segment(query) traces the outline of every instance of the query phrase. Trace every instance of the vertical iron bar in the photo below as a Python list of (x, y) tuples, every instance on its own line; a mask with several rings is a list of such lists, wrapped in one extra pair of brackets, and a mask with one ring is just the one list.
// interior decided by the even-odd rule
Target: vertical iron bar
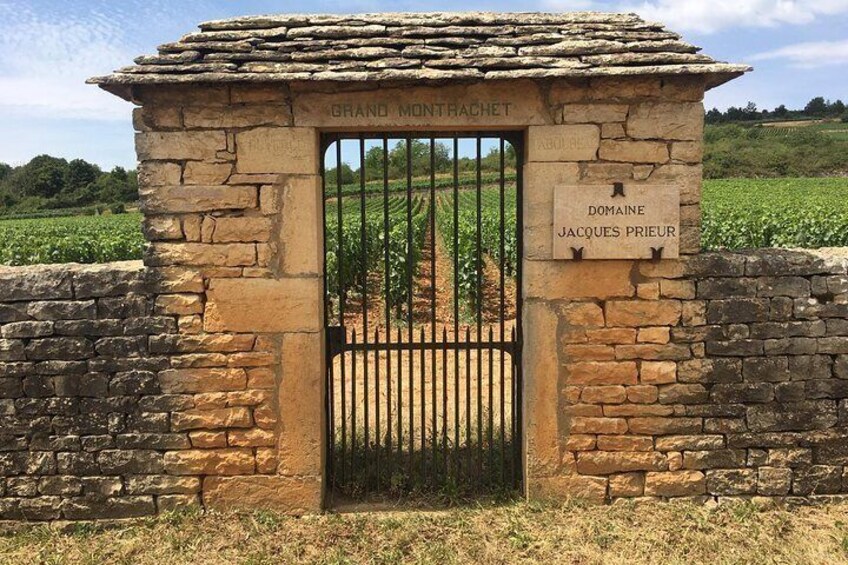
[[(383, 160), (383, 217), (384, 223), (383, 227), (384, 237), (384, 281), (385, 307), (386, 339), (387, 346), (392, 341), (391, 328), (391, 310), (392, 306), (389, 292), (390, 286), (390, 254), (389, 243), (390, 229), (388, 204), (389, 206), (388, 153), (388, 137), (384, 134), (382, 138)], [(393, 473), (392, 418), (392, 387), (391, 350), (387, 348), (386, 361), (386, 404), (387, 416), (386, 420), (387, 434), (386, 443), (387, 465), (387, 476), (391, 477)]]
[[(460, 338), (459, 329), (459, 298), (458, 257), (458, 243), (459, 199), (458, 188), (459, 182), (458, 178), (459, 142), (458, 138), (454, 136), (453, 143), (453, 252), (453, 273), (454, 277), (453, 284), (454, 312), (454, 340), (458, 343)], [(455, 404), (455, 442), (454, 446), (455, 462), (455, 472), (458, 477), (459, 471), (460, 418), (459, 409), (460, 402), (459, 393), (460, 378), (459, 373), (459, 350), (454, 350), (454, 356)]]
[(446, 474), (445, 479), (449, 471), (448, 466), (448, 419), (449, 421), (448, 406), (447, 369), (448, 364), (447, 333), (447, 329), (443, 324), (442, 341), (442, 432), (443, 438), (441, 460), (442, 468)]
[(437, 374), (436, 361), (437, 355), (436, 334), (436, 231), (435, 216), (436, 212), (435, 201), (435, 177), (436, 173), (435, 140), (432, 136), (430, 142), (430, 209), (429, 226), (431, 242), (431, 263), (430, 267), (431, 273), (431, 368), (432, 432), (431, 436), (432, 446), (432, 465), (434, 470), (436, 469), (437, 443), (437, 403), (436, 384)]
[[(477, 134), (476, 141), (476, 229), (476, 339), (478, 344), (482, 344), (482, 289), (483, 275), (482, 252), (482, 199), (481, 154), (481, 136)], [(480, 475), (482, 468), (483, 449), (482, 436), (482, 346), (478, 346), (477, 352), (477, 438), (478, 442), (477, 451), (477, 474)]]
[(493, 473), (495, 468), (493, 457), (495, 452), (493, 444), (494, 409), (493, 372), (493, 358), (494, 350), (492, 345), (493, 339), (493, 329), (490, 324), (488, 327), (488, 424), (488, 437), (487, 448), (489, 468), (487, 475), (489, 481), (494, 484), (494, 478)]
[(522, 263), (523, 251), (523, 200), (521, 196), (523, 191), (523, 158), (524, 152), (523, 139), (519, 139), (518, 144), (514, 147), (516, 156), (516, 232), (518, 256), (516, 268), (516, 319), (513, 332), (514, 336), (513, 340), (515, 353), (513, 379), (516, 383), (515, 387), (516, 391), (514, 401), (517, 405), (514, 443), (515, 447), (515, 455), (514, 460), (518, 469), (517, 473), (518, 478), (514, 485), (519, 488), (523, 481), (523, 418), (523, 383), (522, 366), (523, 362), (522, 295), (522, 281), (523, 267)]
[[(408, 343), (412, 344), (414, 340), (413, 325), (413, 252), (414, 243), (412, 229), (412, 168), (413, 164), (412, 157), (412, 137), (406, 136), (406, 154), (407, 222), (406, 259), (407, 293), (407, 325)], [(414, 441), (414, 355), (412, 350), (409, 351), (408, 362), (409, 388), (408, 392), (409, 406), (409, 445), (408, 450), (409, 456), (408, 465), (410, 478), (412, 474), (412, 465)]]
[[(466, 427), (465, 450), (465, 460), (464, 465), (465, 473), (470, 474), (472, 463), (473, 454), (472, 433), (472, 414), (471, 391), (471, 349), (466, 344), (465, 353), (465, 394), (466, 406), (465, 423)], [(470, 326), (466, 324), (465, 333), (465, 341), (468, 345), (471, 340)]]
[[(342, 252), (343, 214), (342, 180), (341, 175), (342, 155), (341, 138), (336, 143), (336, 174), (337, 196), (337, 257), (339, 285), (339, 317), (341, 332), (346, 343), (347, 333), (345, 327), (345, 305), (346, 289), (343, 277), (344, 267), (344, 256)], [(346, 475), (346, 459), (347, 437), (346, 422), (347, 418), (346, 407), (346, 358), (343, 352), (340, 359), (341, 379), (341, 407), (342, 417), (341, 421), (342, 433), (342, 451), (343, 455), (341, 469), (342, 483)]]
[(351, 456), (350, 460), (351, 464), (351, 475), (354, 482), (356, 481), (356, 467), (358, 466), (357, 455), (358, 448), (357, 441), (357, 404), (356, 389), (358, 352), (356, 351), (357, 337), (356, 326), (352, 330), (352, 341), (351, 360), (352, 364), (351, 369), (351, 423), (350, 427), (351, 441), (350, 446)]
[(381, 349), (379, 328), (375, 328), (375, 333), (374, 340), (376, 349), (374, 353), (375, 357), (375, 374), (374, 378), (375, 390), (375, 468), (376, 487), (378, 491), (381, 489), (380, 477), (381, 477), (381, 459), (380, 461), (382, 446), (381, 423), (380, 405), (381, 407), (380, 384), (380, 361), (379, 356)]
[[(402, 413), (402, 405), (403, 401), (402, 390), (402, 375), (403, 371), (402, 362), (402, 351), (399, 347), (398, 351), (397, 368), (398, 375), (397, 378), (397, 398), (398, 404), (396, 409), (397, 411), (397, 439), (398, 459), (399, 463), (402, 459), (403, 451), (403, 433), (402, 428), (403, 424)], [(402, 341), (402, 331), (399, 326), (397, 329), (397, 342), (399, 345)]]
[[(502, 136), (499, 141), (500, 156), (499, 167), (499, 184), (500, 188), (499, 203), (499, 224), (501, 237), (499, 249), (500, 293), (500, 341), (505, 342), (505, 296), (506, 292), (505, 283), (505, 240), (507, 236), (505, 229), (505, 141)], [(502, 349), (499, 354), (500, 360), (500, 444), (502, 475), (502, 482), (506, 484), (506, 471), (507, 463), (506, 459), (505, 426), (505, 353)]]
[(426, 433), (426, 417), (425, 404), (426, 400), (425, 391), (425, 358), (426, 350), (424, 346), (426, 339), (423, 325), (420, 329), (420, 341), (421, 345), (420, 356), (420, 389), (419, 393), (420, 405), (420, 428), (421, 437), (420, 441), (421, 451), (421, 481), (424, 482), (426, 470), (426, 451), (425, 447)]
[(364, 360), (363, 375), (363, 396), (365, 400), (363, 409), (364, 425), (364, 459), (363, 463), (366, 480), (365, 485), (365, 491), (368, 492), (368, 452), (370, 443), (369, 428), (369, 372), (368, 351), (367, 347), (369, 338), (368, 333), (368, 288), (369, 264), (367, 234), (366, 230), (365, 163), (365, 142), (364, 135), (360, 134), (359, 145), (360, 171), (360, 193), (361, 245), (361, 274), (363, 278), (362, 287), (362, 317), (363, 321), (362, 340), (366, 347), (363, 356)]

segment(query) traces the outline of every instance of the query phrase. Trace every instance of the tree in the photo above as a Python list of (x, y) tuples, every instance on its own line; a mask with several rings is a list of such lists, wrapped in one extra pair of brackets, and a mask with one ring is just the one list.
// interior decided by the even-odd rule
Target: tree
[(11, 166), (5, 163), (0, 163), (0, 184), (5, 179), (12, 173), (13, 169)]
[(781, 104), (774, 110), (773, 115), (778, 118), (784, 118), (788, 115), (789, 111), (785, 105)]
[(821, 117), (826, 115), (828, 110), (828, 105), (823, 97), (815, 97), (808, 102), (804, 109), (804, 113), (810, 116)]
[(8, 182), (13, 194), (17, 196), (51, 198), (59, 194), (64, 186), (64, 182), (67, 163), (64, 159), (59, 159), (46, 155), (41, 155), (32, 159), (29, 163), (15, 170), (9, 178)]
[(74, 192), (84, 188), (96, 181), (102, 172), (97, 166), (80, 159), (74, 159), (68, 163), (64, 181), (64, 192)]
[(846, 109), (845, 105), (842, 101), (838, 99), (831, 105), (830, 110), (830, 114), (836, 117), (840, 117), (844, 114)]

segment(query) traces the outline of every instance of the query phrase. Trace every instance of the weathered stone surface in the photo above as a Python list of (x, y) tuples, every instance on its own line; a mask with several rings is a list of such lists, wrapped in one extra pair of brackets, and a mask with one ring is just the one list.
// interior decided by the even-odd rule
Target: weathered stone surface
[(323, 301), (320, 278), (287, 278), (278, 280), (262, 279), (216, 279), (212, 281), (208, 292), (204, 324), (206, 331), (266, 332), (316, 332), (320, 330), (323, 318)]
[(323, 245), (322, 221), (321, 217), (323, 206), (320, 181), (320, 176), (286, 176), (280, 185), (276, 187), (279, 197), (279, 208), (281, 212), (279, 223), (279, 272), (286, 275), (320, 275), (323, 270), (323, 259), (321, 252)]
[[(537, 298), (552, 300), (563, 299), (628, 297), (635, 293), (635, 288), (630, 279), (631, 264), (627, 261), (584, 261), (580, 262), (568, 261), (525, 261), (525, 269), (523, 273), (524, 297), (528, 299)], [(587, 280), (593, 280), (592, 286), (583, 283)]]
[(697, 140), (701, 139), (703, 132), (703, 105), (699, 103), (662, 102), (658, 103), (651, 103), (633, 104), (627, 119), (627, 130), (628, 136), (637, 139)]
[(149, 263), (158, 266), (180, 265), (185, 266), (216, 266), (225, 267), (252, 266), (256, 264), (256, 246), (252, 244), (236, 243), (215, 245), (198, 243), (161, 243), (153, 245)]
[(528, 154), (530, 162), (539, 162), (550, 161), (554, 162), (587, 161), (596, 159), (600, 141), (600, 129), (594, 125), (554, 125), (552, 126), (531, 126), (528, 130)]
[(235, 138), (238, 150), (237, 169), (238, 173), (284, 173), (314, 175), (318, 173), (317, 155), (318, 151), (318, 137), (315, 129), (299, 127), (290, 127), (286, 128), (257, 128), (238, 133)]
[(581, 474), (594, 475), (603, 475), (622, 472), (639, 471), (661, 471), (667, 468), (667, 459), (663, 454), (655, 452), (612, 452), (594, 451), (579, 454), (577, 460), (577, 469)]
[(280, 413), (278, 456), (278, 473), (286, 475), (320, 475), (323, 468), (324, 446), (325, 442), (322, 405), (325, 368), (324, 363), (324, 338), (320, 333), (304, 334), (286, 334), (282, 339), (281, 357), (282, 365), (278, 398)]
[(531, 498), (539, 500), (557, 501), (576, 500), (600, 505), (606, 501), (607, 479), (602, 477), (593, 477), (574, 475), (566, 475), (564, 476), (529, 478), (528, 491)]
[(686, 470), (687, 471), (648, 472), (645, 476), (645, 495), (650, 496), (671, 497), (699, 495), (706, 493), (706, 480), (703, 472)]
[(632, 301), (614, 300), (607, 302), (605, 310), (607, 324), (611, 326), (642, 326), (675, 325), (681, 317), (681, 305), (679, 301), (656, 300), (652, 301)]
[(836, 405), (833, 401), (825, 400), (811, 400), (807, 401), (779, 403), (774, 403), (763, 405), (754, 405), (747, 408), (747, 418), (749, 427), (753, 431), (782, 431), (823, 429), (834, 425), (837, 420)]
[(167, 214), (230, 210), (240, 210), (257, 207), (258, 203), (258, 195), (256, 187), (246, 186), (234, 186), (192, 186), (140, 188), (139, 193), (142, 210), (148, 214)]
[(250, 477), (206, 477), (203, 484), (203, 500), (206, 507), (224, 510), (265, 510), (296, 515), (319, 512), (321, 508), (322, 492), (322, 483), (319, 477), (248, 476)]
[(179, 475), (248, 475), (254, 472), (255, 463), (252, 448), (229, 448), (227, 449), (208, 449), (200, 450), (194, 449), (190, 450), (167, 452), (164, 456), (164, 467), (168, 474)]
[(21, 271), (13, 268), (0, 267), (0, 302), (35, 300), (68, 299), (74, 298), (71, 283), (71, 274), (66, 270), (58, 268), (50, 268), (40, 267), (28, 268), (25, 272), (27, 276), (21, 276)]
[(600, 143), (599, 156), (601, 160), (631, 163), (666, 163), (669, 159), (669, 151), (666, 143), (653, 141), (639, 141), (603, 139)]
[(561, 457), (559, 451), (559, 441), (560, 413), (558, 403), (550, 400), (558, 397), (558, 386), (559, 364), (556, 356), (544, 353), (557, 350), (556, 330), (558, 321), (556, 314), (546, 303), (535, 301), (527, 303), (523, 311), (523, 320), (527, 338), (526, 346), (530, 356), (524, 368), (525, 389), (524, 394), (525, 403), (528, 408), (525, 432), (527, 441), (528, 461), (531, 471), (531, 475), (548, 476), (558, 472), (561, 464)]
[(136, 134), (136, 151), (140, 161), (153, 160), (214, 160), (218, 151), (225, 150), (227, 146), (225, 132), (221, 131), (195, 132), (182, 131), (184, 132), (145, 132)]

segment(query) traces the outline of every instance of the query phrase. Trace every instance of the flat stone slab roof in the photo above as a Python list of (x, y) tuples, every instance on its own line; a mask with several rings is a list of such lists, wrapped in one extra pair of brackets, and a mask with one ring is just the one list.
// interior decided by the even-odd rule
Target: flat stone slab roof
[(138, 57), (133, 65), (88, 81), (105, 87), (122, 85), (256, 81), (354, 81), (358, 82), (387, 81), (501, 80), (636, 75), (708, 75), (707, 86), (718, 85), (752, 68), (742, 65), (718, 62), (658, 23), (644, 21), (636, 14), (573, 12), (569, 13), (429, 13), (325, 15), (275, 15), (243, 17), (200, 23), (200, 31), (183, 36), (179, 41), (159, 46), (158, 54)]

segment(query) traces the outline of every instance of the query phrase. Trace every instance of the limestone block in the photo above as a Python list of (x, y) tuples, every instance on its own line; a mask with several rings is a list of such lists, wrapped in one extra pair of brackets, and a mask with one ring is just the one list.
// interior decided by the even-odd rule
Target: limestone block
[(646, 102), (632, 106), (627, 121), (627, 132), (629, 137), (636, 139), (697, 140), (702, 139), (704, 122), (703, 105), (698, 102)]
[(542, 478), (528, 478), (528, 494), (531, 499), (547, 501), (564, 501), (570, 499), (574, 499), (594, 504), (603, 504), (606, 499), (607, 479), (603, 477), (592, 477), (573, 475)]
[(666, 325), (675, 326), (681, 317), (681, 302), (673, 300), (634, 300), (630, 301), (620, 300), (608, 301), (605, 308), (607, 325), (613, 327), (619, 326), (634, 327)]
[(523, 310), (523, 325), (525, 329), (523, 363), (525, 415), (525, 428), (527, 447), (528, 472), (531, 477), (555, 474), (559, 470), (560, 464), (559, 441), (559, 416), (558, 395), (559, 365), (557, 361), (557, 331), (558, 319), (556, 314), (546, 303), (532, 301), (526, 303)]
[(609, 477), (609, 491), (610, 497), (636, 497), (643, 495), (645, 483), (645, 478), (643, 473), (636, 472), (613, 475)]
[(595, 123), (599, 124), (607, 122), (623, 122), (627, 117), (629, 107), (625, 104), (607, 104), (600, 103), (596, 104), (565, 104), (563, 108), (563, 122), (567, 124), (572, 123)]
[(605, 139), (600, 142), (599, 156), (602, 160), (619, 162), (634, 163), (653, 163), (660, 164), (669, 161), (669, 153), (667, 143), (658, 141), (642, 141), (620, 140)]
[(235, 475), (250, 474), (254, 472), (255, 462), (252, 448), (227, 448), (223, 449), (196, 449), (166, 452), (164, 456), (164, 464), (166, 472), (173, 475)]
[(173, 216), (146, 216), (143, 221), (143, 230), (145, 238), (149, 241), (160, 240), (178, 240), (183, 238), (183, 235), (180, 218)]
[(183, 173), (183, 182), (187, 185), (224, 185), (231, 174), (233, 167), (232, 163), (227, 162), (223, 163), (212, 163), (201, 161), (188, 161), (185, 165), (185, 170)]
[(256, 262), (256, 250), (254, 244), (220, 244), (214, 245), (198, 243), (156, 243), (152, 245), (151, 257), (147, 260), (151, 266), (176, 265), (186, 265), (201, 266), (206, 265), (230, 267), (245, 266), (253, 266)]
[(653, 450), (653, 438), (645, 436), (611, 435), (598, 436), (597, 446), (600, 451), (645, 452)]
[(641, 363), (640, 374), (640, 382), (653, 385), (664, 384), (668, 384), (676, 382), (677, 368), (677, 364), (671, 361), (647, 362)]
[[(632, 296), (636, 291), (630, 277), (633, 261), (535, 261), (525, 260), (523, 264), (523, 292), (525, 298), (539, 298), (553, 300), (561, 299), (608, 298)], [(591, 285), (585, 282), (591, 280)]]
[(173, 413), (171, 417), (172, 430), (177, 432), (198, 429), (244, 428), (252, 426), (252, 420), (249, 409), (244, 407), (234, 407), (205, 410), (201, 409)]
[(182, 172), (182, 165), (175, 163), (156, 161), (144, 161), (139, 164), (138, 171), (138, 182), (141, 187), (154, 186), (172, 186), (181, 184)]
[(701, 163), (703, 156), (703, 144), (699, 141), (680, 141), (678, 142), (674, 142), (671, 146), (671, 159), (674, 161), (680, 161), (688, 163)]
[(527, 141), (527, 162), (549, 162), (590, 161), (596, 159), (600, 140), (600, 130), (597, 125), (568, 125), (532, 126), (528, 128)]
[(322, 483), (320, 477), (300, 477), (260, 476), (220, 477), (206, 477), (203, 482), (203, 500), (206, 507), (221, 510), (242, 510), (249, 511), (264, 510), (297, 515), (320, 512), (323, 494)]
[(636, 363), (632, 361), (620, 362), (586, 361), (565, 363), (565, 377), (568, 384), (573, 385), (633, 385), (637, 383), (638, 372)]
[(208, 131), (198, 132), (179, 131), (175, 132), (145, 132), (136, 134), (136, 149), (139, 161), (154, 160), (215, 160), (218, 151), (225, 150), (227, 146), (225, 133), (221, 131)]
[(321, 216), (323, 209), (320, 176), (287, 177), (280, 187), (280, 206), (282, 210), (280, 217), (280, 258), (280, 272), (286, 275), (320, 275), (324, 269), (323, 252), (324, 247), (323, 234), (323, 220)]
[(170, 394), (201, 393), (235, 391), (245, 389), (247, 378), (245, 371), (241, 369), (207, 368), (188, 368), (186, 369), (170, 369), (159, 373), (159, 383), (163, 393)]
[(278, 404), (280, 408), (278, 456), (278, 473), (286, 475), (320, 475), (323, 469), (324, 435), (323, 385), (325, 372), (324, 337), (322, 333), (288, 334), (283, 336), (281, 353), (282, 367), (278, 398)]
[(208, 290), (204, 326), (206, 331), (260, 332), (318, 332), (323, 324), (323, 300), (321, 278), (258, 279), (213, 279)]
[(139, 193), (142, 211), (149, 214), (184, 213), (223, 210), (231, 210), (253, 208), (257, 206), (257, 187), (245, 186), (232, 187), (228, 186), (182, 186), (173, 187), (140, 188)]
[(259, 105), (233, 105), (222, 107), (186, 107), (183, 111), (185, 128), (208, 128), (215, 129), (253, 127), (258, 126), (283, 126), (290, 125), (291, 116), (287, 106), (279, 105), (263, 104)]
[(203, 311), (203, 302), (200, 296), (196, 294), (164, 294), (156, 297), (154, 310), (156, 314), (185, 316), (195, 314), (201, 314)]
[(667, 467), (667, 458), (662, 453), (654, 452), (615, 452), (593, 451), (579, 454), (577, 460), (577, 469), (581, 474), (598, 475), (606, 475), (615, 473), (637, 471), (664, 471)]
[(314, 174), (318, 173), (318, 137), (316, 131), (312, 128), (288, 127), (281, 128), (267, 127), (260, 127), (236, 134), (237, 156), (237, 172), (242, 173), (273, 173)]
[(706, 492), (706, 480), (703, 472), (699, 471), (686, 470), (686, 471), (652, 472), (648, 472), (645, 477), (645, 494), (649, 496), (673, 497), (680, 496), (689, 496), (703, 494)]
[(271, 238), (272, 220), (265, 217), (257, 217), (247, 216), (245, 217), (223, 217), (215, 218), (212, 223), (214, 229), (211, 235), (211, 241), (218, 243), (245, 242), (266, 242)]

